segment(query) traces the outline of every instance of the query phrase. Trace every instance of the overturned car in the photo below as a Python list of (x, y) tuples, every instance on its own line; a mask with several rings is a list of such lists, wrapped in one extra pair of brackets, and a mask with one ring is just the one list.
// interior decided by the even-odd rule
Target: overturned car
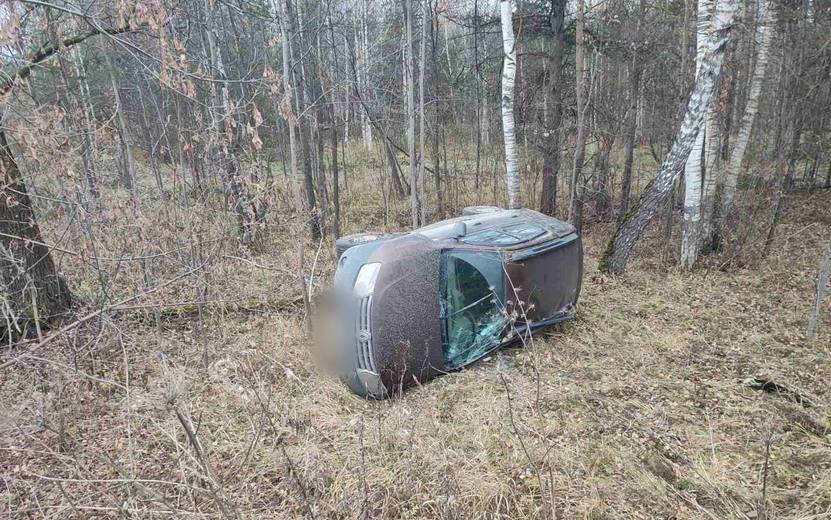
[(334, 281), (340, 328), (336, 357), (340, 376), (353, 392), (365, 397), (384, 398), (411, 385), (470, 364), (498, 348), (517, 341), (528, 334), (572, 317), (580, 292), (583, 256), (581, 238), (573, 226), (531, 210), (503, 210), (489, 208), (467, 209), (463, 216), (438, 222), (403, 235), (353, 235), (341, 238), (337, 244), (340, 254)]

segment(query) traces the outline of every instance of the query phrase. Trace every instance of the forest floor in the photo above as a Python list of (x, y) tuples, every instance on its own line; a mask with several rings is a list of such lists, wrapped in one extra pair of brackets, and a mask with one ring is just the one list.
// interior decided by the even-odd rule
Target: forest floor
[[(597, 260), (613, 224), (591, 224), (585, 231), (586, 270), (578, 318), (536, 338), (527, 348), (507, 350), (385, 402), (364, 401), (315, 368), (302, 324), (302, 309), (294, 299), (289, 226), (280, 229), (265, 253), (244, 258), (241, 253), (216, 256), (211, 281), (229, 301), (259, 299), (268, 303), (209, 306), (201, 325), (190, 307), (161, 315), (158, 328), (151, 310), (116, 313), (40, 347), (36, 342), (0, 352), (0, 517), (152, 516), (274, 518), (744, 518), (831, 519), (831, 301), (824, 306), (825, 319), (813, 343), (804, 336), (821, 253), (831, 230), (831, 192), (790, 195), (772, 254), (763, 261), (740, 266), (721, 255), (706, 259), (701, 269), (685, 274), (664, 259), (660, 226), (653, 225), (625, 277), (609, 278), (597, 272)], [(344, 209), (345, 231), (379, 225), (383, 209), (369, 204)], [(321, 287), (330, 279), (334, 261), (328, 247), (311, 246), (306, 257), (314, 261)], [(63, 266), (77, 293), (95, 282), (66, 260)], [(189, 447), (188, 429), (199, 445), (198, 451)]]

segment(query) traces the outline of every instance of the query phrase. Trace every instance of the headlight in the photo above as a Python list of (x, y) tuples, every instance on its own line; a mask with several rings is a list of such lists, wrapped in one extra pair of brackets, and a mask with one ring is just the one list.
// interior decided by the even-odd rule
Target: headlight
[(359, 298), (363, 298), (373, 293), (374, 287), (381, 264), (379, 263), (370, 263), (362, 266), (358, 274), (355, 282), (353, 291), (355, 296)]

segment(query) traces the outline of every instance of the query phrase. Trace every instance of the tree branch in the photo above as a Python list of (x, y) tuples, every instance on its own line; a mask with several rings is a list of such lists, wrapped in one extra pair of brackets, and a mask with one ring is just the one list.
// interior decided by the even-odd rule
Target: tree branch
[(111, 35), (121, 34), (133, 30), (128, 25), (123, 27), (107, 29), (100, 29), (96, 28), (86, 33), (72, 36), (56, 42), (50, 42), (41, 46), (33, 52), (25, 59), (26, 63), (20, 67), (11, 74), (0, 80), (0, 95), (7, 93), (15, 84), (18, 80), (22, 80), (29, 76), (35, 66), (49, 59), (62, 49), (71, 47), (84, 41), (93, 36), (104, 33)]

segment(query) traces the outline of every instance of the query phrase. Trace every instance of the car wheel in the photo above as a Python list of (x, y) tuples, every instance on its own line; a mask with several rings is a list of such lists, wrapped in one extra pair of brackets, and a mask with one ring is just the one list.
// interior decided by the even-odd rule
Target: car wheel
[(470, 206), (462, 209), (462, 215), (465, 216), (476, 215), (490, 213), (498, 211), (501, 211), (501, 208), (494, 206)]
[(339, 257), (347, 250), (355, 246), (365, 244), (389, 236), (385, 234), (363, 233), (343, 236), (336, 240), (335, 245), (337, 256)]

